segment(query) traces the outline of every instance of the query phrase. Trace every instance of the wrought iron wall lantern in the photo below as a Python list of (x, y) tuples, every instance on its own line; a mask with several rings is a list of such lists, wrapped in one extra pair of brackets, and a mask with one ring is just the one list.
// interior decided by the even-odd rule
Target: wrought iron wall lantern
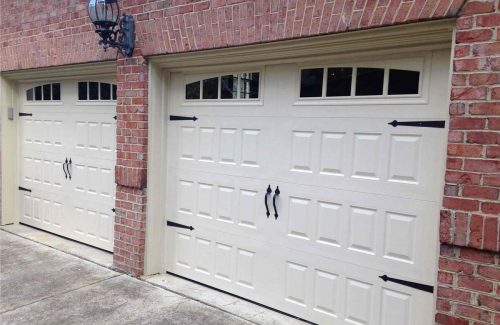
[[(120, 12), (118, 0), (88, 0), (88, 13), (90, 18), (96, 29), (96, 32), (101, 38), (98, 44), (103, 45), (105, 51), (110, 47), (115, 48), (123, 55), (127, 57), (131, 57), (135, 46), (135, 23), (132, 15), (124, 15), (120, 18)], [(118, 29), (114, 29), (118, 26)]]

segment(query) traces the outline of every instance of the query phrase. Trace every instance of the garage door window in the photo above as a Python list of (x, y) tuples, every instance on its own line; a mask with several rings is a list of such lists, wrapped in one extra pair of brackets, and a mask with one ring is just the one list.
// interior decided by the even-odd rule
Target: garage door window
[(60, 83), (50, 83), (31, 88), (26, 91), (26, 101), (58, 101), (61, 99), (60, 90)]
[(111, 100), (116, 100), (117, 86), (114, 84), (98, 82), (78, 82), (78, 100), (83, 101), (87, 101), (98, 100), (102, 101)]
[(259, 99), (260, 72), (251, 72), (249, 73), (239, 73), (227, 74), (186, 83), (185, 88), (185, 100), (234, 100)]
[(357, 66), (346, 66), (320, 67), (304, 68), (300, 70), (300, 98), (324, 98), (347, 97), (361, 97), (365, 96), (388, 97), (400, 95), (411, 96), (418, 96), (420, 93), (420, 83), (421, 73), (420, 69), (411, 68), (407, 69), (394, 69), (391, 67), (372, 67), (368, 65), (361, 65)]

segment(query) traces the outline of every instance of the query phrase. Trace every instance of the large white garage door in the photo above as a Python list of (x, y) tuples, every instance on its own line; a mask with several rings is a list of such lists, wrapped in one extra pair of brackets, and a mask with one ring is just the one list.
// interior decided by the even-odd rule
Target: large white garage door
[[(261, 66), (241, 70), (224, 67), (213, 73), (173, 73), (170, 79), (167, 153), (168, 167), (166, 218), (170, 223), (166, 233), (166, 266), (169, 271), (321, 324), (377, 324), (381, 325), (432, 324), (434, 297), (431, 291), (435, 283), (438, 246), (438, 221), (442, 194), (447, 132), (436, 122), (415, 126), (404, 122), (437, 121), (447, 122), (447, 95), (449, 51), (380, 60), (357, 62), (314, 62)], [(181, 226), (195, 227), (191, 231)], [(195, 116), (196, 120), (181, 119)]]
[(114, 169), (116, 156), (115, 113), (116, 86), (109, 81), (66, 80), (59, 82), (45, 82), (25, 84), (20, 87), (20, 100), (23, 104), (20, 119), (21, 132), (20, 141), (20, 167), (21, 222), (48, 231), (110, 251), (113, 251), (113, 237), (115, 194)]

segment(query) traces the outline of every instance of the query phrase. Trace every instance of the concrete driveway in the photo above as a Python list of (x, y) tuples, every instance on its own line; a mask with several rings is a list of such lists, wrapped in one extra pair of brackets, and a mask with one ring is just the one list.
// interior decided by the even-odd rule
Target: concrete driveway
[(0, 230), (0, 324), (173, 324), (201, 324), (205, 325), (242, 324), (253, 324), (247, 321), (218, 309), (162, 289), (147, 283), (119, 273), (56, 250)]

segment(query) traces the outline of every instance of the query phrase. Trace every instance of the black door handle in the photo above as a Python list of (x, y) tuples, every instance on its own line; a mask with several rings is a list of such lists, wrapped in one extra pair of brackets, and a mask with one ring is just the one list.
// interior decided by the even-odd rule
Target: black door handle
[(269, 184), (267, 188), (264, 201), (265, 201), (266, 213), (266, 214), (269, 219), (270, 214), (268, 205), (267, 200), (268, 196), (272, 193), (272, 190)]
[(278, 214), (276, 206), (276, 197), (279, 196), (280, 192), (278, 185), (275, 191), (275, 194), (273, 196), (273, 205), (275, 213), (274, 215), (276, 220), (277, 220), (278, 216)]
[(63, 164), (63, 169), (65, 176), (66, 180), (68, 177), (68, 175), (66, 171), (66, 167), (68, 162), (67, 157), (65, 161)]
[(70, 156), (69, 162), (69, 166), (67, 163), (67, 169), (69, 176), (70, 181), (72, 177), (70, 169), (70, 166), (72, 171), (72, 161)]

